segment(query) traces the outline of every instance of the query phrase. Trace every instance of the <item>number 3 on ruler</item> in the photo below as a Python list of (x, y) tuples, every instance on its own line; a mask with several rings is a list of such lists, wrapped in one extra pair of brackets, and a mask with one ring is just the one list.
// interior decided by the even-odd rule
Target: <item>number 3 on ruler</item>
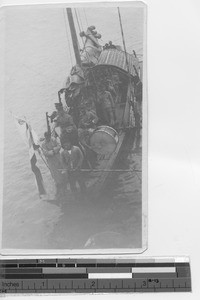
[(147, 285), (146, 281), (143, 281), (142, 284), (142, 286), (146, 286)]

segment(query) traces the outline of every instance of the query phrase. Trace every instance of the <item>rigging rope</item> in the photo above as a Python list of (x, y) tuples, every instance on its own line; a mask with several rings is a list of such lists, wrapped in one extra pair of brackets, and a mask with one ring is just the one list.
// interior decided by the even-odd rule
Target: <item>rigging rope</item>
[(69, 53), (70, 55), (71, 67), (73, 66), (73, 62), (72, 55), (71, 51), (69, 38), (68, 34), (67, 25), (67, 21), (66, 16), (65, 9), (63, 9), (64, 20), (66, 33), (68, 43)]
[[(78, 14), (76, 8), (74, 8), (76, 19), (78, 26), (79, 30), (79, 34), (82, 30), (81, 28), (82, 26), (83, 25), (80, 26)], [(81, 37), (82, 43), (84, 47), (84, 44), (83, 37)], [(80, 44), (79, 47), (80, 49)]]
[[(123, 29), (122, 24), (121, 16), (119, 6), (118, 9), (117, 7), (118, 11), (118, 12), (120, 24), (122, 38), (124, 49), (126, 62), (128, 75), (129, 79), (129, 83), (131, 84), (131, 77), (129, 67), (127, 53), (126, 46), (125, 42)], [(135, 96), (135, 87), (133, 92), (132, 88), (131, 91), (130, 89), (131, 95), (132, 100), (131, 98), (133, 105), (132, 107), (134, 118), (135, 119), (136, 119), (135, 114), (134, 100)], [(124, 111), (123, 117), (124, 119), (125, 109)], [(134, 65), (133, 66), (134, 68)], [(135, 70), (136, 72), (136, 69)]]
[(88, 28), (88, 22), (86, 14), (84, 7), (83, 10), (86, 22)]
[[(78, 13), (81, 25), (81, 31), (84, 31), (84, 29), (81, 19), (81, 14), (78, 10)], [(83, 50), (85, 47), (85, 42), (83, 38), (84, 37), (80, 37), (82, 38), (83, 46)], [(88, 28), (88, 25), (87, 26)]]
[(118, 8), (118, 12), (120, 24), (122, 38), (124, 49), (126, 61), (127, 69), (127, 70), (130, 75), (128, 61), (126, 48), (124, 36), (122, 24), (120, 11), (118, 6), (117, 10)]
[(81, 27), (81, 31), (83, 31), (83, 27), (81, 17), (80, 11), (77, 9), (78, 16), (80, 21)]

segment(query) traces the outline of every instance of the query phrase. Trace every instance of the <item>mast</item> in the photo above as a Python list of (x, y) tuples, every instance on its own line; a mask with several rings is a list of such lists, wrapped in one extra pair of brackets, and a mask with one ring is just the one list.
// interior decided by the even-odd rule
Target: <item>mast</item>
[(72, 40), (75, 55), (77, 66), (78, 64), (81, 68), (81, 60), (79, 48), (77, 36), (75, 27), (73, 18), (72, 9), (70, 8), (66, 8), (67, 12), (69, 24)]

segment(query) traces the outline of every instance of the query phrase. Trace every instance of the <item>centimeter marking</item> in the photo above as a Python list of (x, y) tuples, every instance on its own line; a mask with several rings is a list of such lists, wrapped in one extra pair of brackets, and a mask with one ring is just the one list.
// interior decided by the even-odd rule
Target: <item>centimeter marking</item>
[(135, 260), (131, 259), (121, 259), (117, 260), (105, 259), (76, 259), (37, 259), (15, 260), (11, 259), (3, 260), (0, 259), (0, 293), (7, 293), (77, 293), (124, 292), (186, 292), (191, 291), (191, 280), (190, 265), (188, 259), (139, 259)]

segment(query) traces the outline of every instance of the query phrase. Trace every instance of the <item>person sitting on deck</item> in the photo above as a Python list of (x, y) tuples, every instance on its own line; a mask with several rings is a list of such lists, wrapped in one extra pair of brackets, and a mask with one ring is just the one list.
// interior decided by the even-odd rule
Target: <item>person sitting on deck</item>
[(112, 127), (115, 125), (115, 105), (113, 99), (113, 98), (110, 92), (106, 90), (106, 86), (104, 85), (103, 84), (101, 88), (98, 92), (98, 101), (101, 105), (102, 106), (103, 116), (106, 123), (108, 125)]
[(91, 128), (95, 128), (98, 121), (98, 118), (95, 112), (91, 110), (87, 109), (87, 107), (81, 107), (80, 114), (80, 121), (78, 127), (80, 128), (87, 129)]
[(98, 118), (95, 112), (87, 109), (84, 105), (84, 107), (82, 106), (80, 113), (80, 121), (78, 127), (78, 135), (80, 143), (84, 146), (86, 146), (88, 147), (90, 142), (89, 141), (91, 135), (96, 127), (96, 123), (98, 122)]
[(77, 188), (76, 183), (78, 183), (80, 187), (80, 191), (82, 196), (85, 197), (86, 193), (86, 187), (84, 179), (84, 175), (81, 171), (81, 169), (83, 162), (83, 158), (84, 160), (83, 154), (79, 147), (76, 146), (72, 144), (70, 140), (68, 140), (62, 144), (62, 146), (64, 150), (61, 154), (61, 157), (64, 168), (66, 168), (68, 175), (68, 179), (70, 184), (70, 188), (75, 197), (77, 196)]

